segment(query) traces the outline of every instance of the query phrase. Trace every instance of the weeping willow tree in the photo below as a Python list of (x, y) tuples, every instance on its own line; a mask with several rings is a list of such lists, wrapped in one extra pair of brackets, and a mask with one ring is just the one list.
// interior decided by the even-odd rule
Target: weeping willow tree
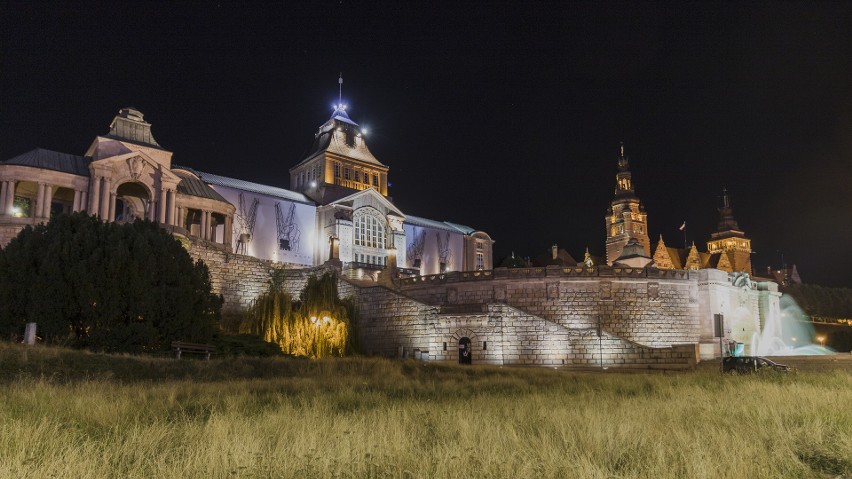
[(266, 341), (278, 344), (286, 354), (318, 358), (333, 356), (342, 356), (353, 351), (350, 319), (355, 311), (351, 301), (338, 299), (336, 275), (327, 273), (320, 277), (310, 276), (298, 302), (294, 301), (289, 294), (284, 291), (280, 279), (273, 280), (268, 291), (259, 296), (240, 327), (240, 332), (258, 335)]

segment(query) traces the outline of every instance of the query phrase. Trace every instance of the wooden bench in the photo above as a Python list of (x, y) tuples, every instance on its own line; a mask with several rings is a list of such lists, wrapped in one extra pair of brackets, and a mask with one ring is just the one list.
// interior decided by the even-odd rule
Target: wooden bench
[(176, 352), (176, 359), (180, 359), (183, 352), (185, 353), (205, 354), (205, 359), (209, 360), (211, 353), (215, 351), (215, 347), (211, 345), (178, 341), (173, 341), (171, 344), (172, 349)]

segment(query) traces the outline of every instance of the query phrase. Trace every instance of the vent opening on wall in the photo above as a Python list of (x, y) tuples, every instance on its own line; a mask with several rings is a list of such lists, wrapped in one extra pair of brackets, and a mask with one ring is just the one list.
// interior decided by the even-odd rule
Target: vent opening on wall
[(483, 341), (483, 350), (487, 350), (487, 342), (485, 341)]
[(445, 342), (443, 342), (443, 351), (446, 351), (447, 349), (447, 343)]

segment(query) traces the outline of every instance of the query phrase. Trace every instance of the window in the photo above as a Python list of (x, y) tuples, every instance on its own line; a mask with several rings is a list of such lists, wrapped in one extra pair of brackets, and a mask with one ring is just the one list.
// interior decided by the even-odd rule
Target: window
[(385, 248), (386, 244), (386, 233), (383, 221), (372, 215), (362, 215), (355, 221), (355, 244), (361, 246), (380, 248)]
[(379, 175), (374, 173), (372, 176), (373, 183), (373, 186), (378, 187), (379, 185)]
[(335, 178), (339, 178), (341, 173), (340, 170), (340, 163), (335, 162), (334, 165), (334, 176)]
[(483, 270), (484, 268), (484, 255), (485, 254), (477, 252), (479, 253), (476, 253), (476, 269), (479, 270)]
[(359, 182), (361, 182), (361, 173), (359, 170), (355, 170), (354, 175), (354, 181)]
[(477, 241), (476, 244), (476, 249), (480, 251), (484, 249), (484, 243), (480, 241)]
[(349, 167), (344, 167), (344, 174), (343, 178), (348, 181), (351, 177), (351, 171)]

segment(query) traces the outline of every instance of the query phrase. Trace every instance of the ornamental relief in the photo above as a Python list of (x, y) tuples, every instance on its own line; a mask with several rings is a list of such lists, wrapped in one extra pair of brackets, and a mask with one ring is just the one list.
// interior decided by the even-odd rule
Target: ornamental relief
[(148, 163), (140, 156), (135, 157), (129, 158), (126, 161), (128, 168), (128, 173), (129, 177), (135, 181), (139, 181)]

